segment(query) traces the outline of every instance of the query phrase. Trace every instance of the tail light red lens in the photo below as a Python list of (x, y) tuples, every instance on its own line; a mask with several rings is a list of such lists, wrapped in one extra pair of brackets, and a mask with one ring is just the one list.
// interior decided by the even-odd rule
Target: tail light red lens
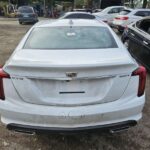
[(6, 78), (10, 78), (10, 76), (6, 73), (4, 72), (2, 68), (0, 68), (0, 98), (1, 100), (5, 100), (5, 97), (3, 85), (3, 79)]
[(142, 96), (144, 94), (146, 82), (146, 71), (145, 67), (141, 66), (131, 74), (133, 75), (131, 76), (139, 76), (139, 82), (138, 93), (138, 97)]
[(122, 17), (117, 17), (114, 19), (119, 20), (128, 20), (130, 18), (126, 16)]

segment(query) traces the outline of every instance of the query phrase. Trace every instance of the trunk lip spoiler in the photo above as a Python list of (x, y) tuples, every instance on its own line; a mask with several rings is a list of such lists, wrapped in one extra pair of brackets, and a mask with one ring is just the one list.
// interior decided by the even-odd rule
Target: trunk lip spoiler
[(91, 79), (96, 79), (111, 78), (115, 78), (117, 76), (122, 77), (131, 76), (131, 73), (127, 74), (123, 74), (109, 75), (96, 76), (86, 77), (71, 77), (73, 78), (69, 77), (44, 77), (30, 76), (21, 76), (11, 75), (11, 78), (14, 79), (20, 79), (21, 80), (25, 78), (30, 79), (42, 79), (57, 80), (77, 80), (82, 79), (86, 80)]

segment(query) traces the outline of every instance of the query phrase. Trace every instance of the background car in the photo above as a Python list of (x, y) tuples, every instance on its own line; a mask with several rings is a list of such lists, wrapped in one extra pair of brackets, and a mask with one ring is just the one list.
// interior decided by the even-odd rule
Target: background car
[(128, 129), (130, 127), (136, 125), (137, 121), (142, 117), (142, 111), (145, 101), (144, 84), (145, 86), (146, 72), (144, 67), (140, 67), (129, 54), (129, 53), (118, 37), (109, 26), (104, 23), (93, 20), (77, 19), (70, 21), (70, 19), (60, 19), (53, 22), (45, 21), (38, 23), (29, 30), (16, 48), (13, 54), (2, 68), (0, 68), (0, 107), (1, 119), (8, 129), (22, 132), (31, 133), (38, 132), (38, 130), (44, 131), (67, 132), (73, 132), (96, 129), (106, 129), (112, 133)]
[(104, 9), (100, 12), (96, 13), (93, 13), (93, 15), (96, 15), (100, 17), (106, 21), (104, 22), (108, 22), (106, 23), (111, 24), (113, 20), (116, 16), (117, 15), (123, 10), (127, 7), (121, 6), (110, 6), (112, 7), (108, 7)]
[(128, 26), (125, 30), (122, 36), (122, 40), (124, 44), (128, 47), (129, 51), (136, 60), (142, 64), (146, 66), (146, 67), (150, 72), (150, 17), (147, 17)]
[(119, 15), (115, 17), (112, 23), (112, 27), (117, 28), (115, 29), (119, 29), (117, 30), (122, 33), (125, 27), (131, 23), (132, 23), (139, 20), (143, 18), (143, 17), (150, 16), (150, 9), (126, 9), (122, 11), (122, 13), (121, 11)]
[(92, 13), (92, 9), (73, 9), (74, 12), (87, 12)]
[(33, 8), (34, 7), (26, 6), (22, 6), (18, 8), (18, 20), (20, 24), (27, 23), (34, 23), (38, 22), (38, 16), (36, 12)]
[(104, 21), (104, 22), (107, 20), (100, 18), (102, 17), (100, 17), (96, 15), (90, 14), (92, 13), (82, 12), (69, 12), (65, 13), (62, 17), (61, 15), (60, 19), (90, 19), (94, 20), (95, 19), (99, 21)]
[(100, 12), (104, 9), (94, 9), (93, 12), (94, 13)]

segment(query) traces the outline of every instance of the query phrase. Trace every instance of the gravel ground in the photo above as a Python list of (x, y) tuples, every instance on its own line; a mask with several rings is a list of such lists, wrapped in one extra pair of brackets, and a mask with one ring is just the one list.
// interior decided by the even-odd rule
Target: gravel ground
[[(0, 124), (0, 150), (46, 150), (50, 149), (55, 150), (83, 150), (83, 149), (88, 150), (150, 150), (150, 109), (149, 110), (150, 104), (150, 75), (148, 75), (147, 81), (146, 92), (147, 90), (146, 99), (146, 104), (144, 110), (143, 118), (136, 127), (130, 129), (129, 131), (112, 135), (111, 134), (101, 133), (82, 134), (68, 135), (34, 135), (34, 136), (11, 132), (6, 129), (4, 125)], [(0, 21), (0, 64), (4, 64), (22, 37), (31, 26), (27, 25), (20, 26), (17, 22), (13, 21)]]

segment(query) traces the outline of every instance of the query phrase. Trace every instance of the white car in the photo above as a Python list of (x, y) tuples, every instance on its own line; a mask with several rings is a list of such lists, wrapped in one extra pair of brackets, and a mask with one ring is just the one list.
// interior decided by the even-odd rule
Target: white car
[(142, 111), (145, 101), (145, 95), (144, 93), (146, 74), (144, 67), (140, 67), (130, 55), (118, 37), (107, 24), (93, 20), (78, 20), (62, 19), (52, 22), (44, 21), (33, 26), (27, 33), (17, 47), (12, 55), (0, 71), (0, 105), (1, 121), (6, 125), (8, 129), (32, 134), (39, 131), (47, 131), (64, 132), (79, 131), (97, 129), (106, 129), (112, 133), (127, 129), (128, 128), (135, 125), (142, 116)]
[(125, 28), (126, 26), (143, 18), (143, 17), (150, 16), (150, 9), (126, 9), (121, 12), (120, 13), (117, 17), (116, 15), (116, 19), (115, 17), (112, 24), (112, 27), (117, 28), (119, 32), (122, 32)]
[(59, 18), (60, 19), (88, 19), (93, 20), (104, 21), (101, 19), (102, 18), (98, 16), (87, 12), (81, 12), (75, 11), (77, 12), (68, 12), (64, 14), (64, 15)]
[(113, 20), (122, 10), (126, 9), (126, 7), (122, 6), (110, 6), (112, 7), (108, 7), (104, 9), (100, 12), (94, 13), (92, 14), (100, 17), (101, 17), (101, 19), (109, 24), (111, 24)]

